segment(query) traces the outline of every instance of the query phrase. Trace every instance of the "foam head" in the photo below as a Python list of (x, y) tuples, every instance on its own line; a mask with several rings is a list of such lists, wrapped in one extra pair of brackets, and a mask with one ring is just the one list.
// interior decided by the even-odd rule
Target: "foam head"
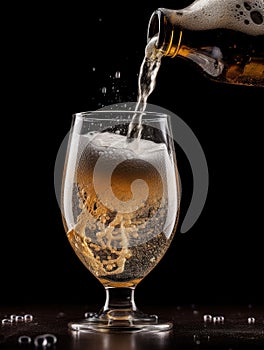
[(246, 0), (248, 1), (240, 0), (195, 0), (192, 4), (185, 8), (180, 10), (171, 10), (161, 9), (170, 19), (173, 24), (178, 25), (184, 28), (192, 30), (204, 30), (222, 28), (243, 32), (249, 35), (264, 35), (264, 0)]

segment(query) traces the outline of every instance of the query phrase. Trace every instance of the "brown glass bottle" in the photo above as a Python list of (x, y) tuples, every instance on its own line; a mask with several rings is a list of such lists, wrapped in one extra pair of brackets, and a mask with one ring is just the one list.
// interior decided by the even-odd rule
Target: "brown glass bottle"
[[(206, 18), (202, 21), (195, 21), (195, 9), (198, 17), (201, 13), (195, 7), (192, 11), (186, 12), (188, 15), (184, 17), (185, 12), (180, 10), (158, 9), (152, 15), (149, 22), (147, 35), (148, 41), (156, 36), (156, 40), (155, 47), (165, 56), (173, 58), (178, 57), (183, 58), (191, 62), (208, 78), (218, 82), (241, 85), (251, 86), (264, 87), (264, 20), (260, 11), (255, 11), (255, 18), (252, 14), (254, 27), (248, 28), (245, 20), (244, 24), (245, 30), (241, 25), (242, 31), (231, 24), (221, 26), (221, 22), (214, 26), (215, 22), (209, 23)], [(235, 9), (239, 10), (239, 4), (235, 4)], [(191, 24), (187, 21), (190, 20)]]

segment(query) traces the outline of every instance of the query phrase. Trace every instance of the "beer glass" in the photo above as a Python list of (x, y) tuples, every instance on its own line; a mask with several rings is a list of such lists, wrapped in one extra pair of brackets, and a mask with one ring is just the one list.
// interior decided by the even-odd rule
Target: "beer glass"
[[(160, 261), (169, 247), (175, 234), (178, 221), (180, 196), (178, 171), (169, 115), (149, 111), (109, 110), (101, 109), (99, 110), (74, 114), (69, 136), (62, 181), (61, 207), (63, 224), (70, 244), (78, 257), (88, 270), (98, 279), (105, 289), (106, 295), (104, 306), (96, 313), (86, 313), (83, 320), (68, 323), (71, 330), (108, 332), (160, 331), (172, 328), (172, 323), (167, 320), (160, 320), (157, 315), (148, 315), (137, 308), (134, 298), (135, 288)], [(136, 113), (140, 113), (141, 129), (140, 138), (127, 138), (129, 126)]]

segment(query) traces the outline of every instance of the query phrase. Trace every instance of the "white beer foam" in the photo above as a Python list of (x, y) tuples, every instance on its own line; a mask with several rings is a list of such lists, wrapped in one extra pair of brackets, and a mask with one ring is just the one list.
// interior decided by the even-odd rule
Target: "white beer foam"
[(264, 35), (264, 0), (249, 0), (245, 1), (241, 0), (195, 0), (192, 4), (185, 8), (180, 10), (175, 10), (161, 9), (170, 19), (173, 24), (189, 30), (204, 30), (222, 28), (243, 32), (249, 35)]
[(119, 134), (106, 132), (102, 133), (89, 133), (85, 136), (88, 142), (87, 143), (92, 145), (93, 149), (99, 151), (97, 152), (109, 153), (109, 156), (116, 157), (120, 157), (120, 154), (128, 155), (130, 152), (136, 155), (141, 157), (148, 158), (148, 154), (150, 155), (159, 151), (167, 151), (165, 144), (152, 142), (153, 141), (142, 139), (136, 140), (133, 142), (127, 142), (127, 137)]
[[(132, 200), (125, 202), (119, 200), (111, 190), (111, 175), (118, 164), (125, 160), (132, 159), (136, 168), (138, 160), (143, 160), (149, 163), (154, 167), (161, 178), (163, 186), (163, 200), (167, 202), (166, 210), (167, 214), (163, 226), (163, 231), (167, 239), (172, 234), (175, 222), (174, 218), (178, 210), (178, 189), (176, 183), (176, 172), (172, 160), (164, 143), (156, 143), (150, 140), (142, 139), (137, 139), (132, 142), (127, 142), (127, 136), (107, 132), (99, 133), (89, 133), (82, 137), (84, 142), (89, 150), (97, 156), (99, 156), (94, 169), (94, 185), (96, 192), (102, 203), (108, 207), (112, 206), (117, 212), (128, 213), (133, 212), (139, 208), (138, 200), (145, 201), (148, 197), (148, 184), (141, 179), (135, 180), (131, 185), (133, 196)], [(97, 173), (104, 173), (106, 180), (104, 184), (101, 182), (97, 184)], [(152, 170), (150, 166), (149, 171), (149, 176), (151, 177)], [(155, 220), (155, 215), (151, 220)], [(143, 165), (138, 163), (141, 167)]]

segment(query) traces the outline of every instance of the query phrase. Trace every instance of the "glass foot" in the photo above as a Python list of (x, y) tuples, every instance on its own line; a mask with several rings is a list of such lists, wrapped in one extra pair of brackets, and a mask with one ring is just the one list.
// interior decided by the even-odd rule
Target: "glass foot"
[(146, 315), (139, 312), (136, 314), (125, 315), (122, 311), (122, 315), (118, 316), (115, 311), (116, 310), (111, 310), (111, 312), (100, 314), (92, 314), (90, 313), (88, 317), (80, 321), (74, 322), (70, 322), (68, 325), (71, 330), (77, 331), (81, 331), (109, 333), (119, 333), (150, 332), (167, 331), (173, 327), (173, 323), (163, 320), (159, 320), (156, 315)]
[(149, 315), (144, 313), (137, 308), (134, 299), (134, 288), (112, 288), (106, 287), (106, 298), (104, 307), (97, 313), (93, 313), (85, 312), (84, 319), (76, 322), (70, 322), (68, 325), (71, 330), (78, 331), (89, 331), (109, 333), (119, 332), (117, 333), (126, 332), (130, 333), (135, 332), (151, 332), (166, 331), (172, 328), (173, 324), (168, 321), (161, 320), (155, 315)]

